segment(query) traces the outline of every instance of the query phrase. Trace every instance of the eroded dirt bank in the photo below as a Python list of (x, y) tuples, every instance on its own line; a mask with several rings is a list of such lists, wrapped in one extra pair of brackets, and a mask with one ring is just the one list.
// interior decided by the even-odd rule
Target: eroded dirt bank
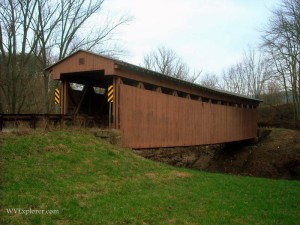
[(262, 177), (280, 179), (293, 179), (300, 180), (300, 132), (286, 129), (272, 129), (269, 135), (256, 144), (249, 145), (249, 143), (238, 143), (223, 145), (202, 146), (194, 147), (188, 147), (166, 148), (154, 149), (134, 150), (134, 152), (146, 158), (180, 167), (185, 167), (198, 169), (211, 172), (228, 173), (241, 175)]

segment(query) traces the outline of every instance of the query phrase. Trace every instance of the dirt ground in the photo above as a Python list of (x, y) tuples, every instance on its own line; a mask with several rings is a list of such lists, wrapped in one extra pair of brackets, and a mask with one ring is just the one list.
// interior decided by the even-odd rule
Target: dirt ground
[(300, 180), (300, 132), (298, 131), (285, 129), (273, 129), (262, 132), (261, 140), (257, 143), (234, 143), (223, 145), (218, 145), (191, 147), (150, 149), (134, 150), (134, 152), (146, 158), (180, 167), (184, 167), (193, 168), (205, 171), (223, 173), (270, 178), (277, 179), (287, 179)]

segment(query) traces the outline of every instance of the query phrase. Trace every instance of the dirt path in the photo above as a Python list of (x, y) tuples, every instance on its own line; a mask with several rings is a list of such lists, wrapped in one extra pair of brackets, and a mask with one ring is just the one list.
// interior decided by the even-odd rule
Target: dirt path
[(175, 166), (193, 168), (211, 172), (229, 173), (233, 174), (271, 178), (280, 179), (293, 179), (300, 180), (300, 132), (286, 129), (272, 129), (270, 134), (257, 144), (251, 146), (240, 143), (224, 145), (178, 148), (168, 148), (139, 150), (135, 150), (136, 153), (150, 159), (170, 164)]

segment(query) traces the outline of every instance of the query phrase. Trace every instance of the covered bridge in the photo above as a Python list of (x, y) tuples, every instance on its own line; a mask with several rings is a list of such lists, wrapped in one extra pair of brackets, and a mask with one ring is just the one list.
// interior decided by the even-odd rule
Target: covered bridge
[[(103, 125), (107, 127), (110, 122), (111, 127), (121, 131), (123, 147), (140, 148), (172, 147), (177, 146), (187, 146), (222, 143), (252, 139), (257, 137), (257, 107), (260, 101), (255, 99), (244, 96), (206, 87), (174, 78), (133, 65), (122, 61), (99, 55), (83, 50), (79, 50), (49, 67), (45, 69), (52, 74), (53, 79), (61, 81), (61, 113), (66, 114), (98, 116), (102, 118)], [(109, 122), (109, 109), (112, 113), (112, 118)], [(108, 87), (113, 89), (109, 92), (113, 96), (108, 96)], [(108, 97), (113, 102), (108, 103)]]

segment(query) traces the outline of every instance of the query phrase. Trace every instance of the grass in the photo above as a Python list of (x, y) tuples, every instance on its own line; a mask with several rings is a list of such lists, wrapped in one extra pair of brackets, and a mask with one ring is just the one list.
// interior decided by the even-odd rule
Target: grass
[[(296, 181), (276, 180), (207, 173), (193, 170), (176, 168), (147, 160), (135, 155), (129, 150), (116, 147), (102, 141), (87, 133), (71, 131), (54, 132), (21, 136), (13, 135), (4, 135), (0, 140), (0, 211), (0, 224), (285, 224), (300, 224), (300, 183)], [(10, 213), (6, 211), (13, 208), (39, 210), (59, 210), (59, 214), (38, 214)]]

